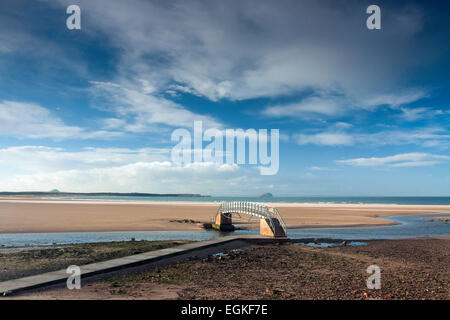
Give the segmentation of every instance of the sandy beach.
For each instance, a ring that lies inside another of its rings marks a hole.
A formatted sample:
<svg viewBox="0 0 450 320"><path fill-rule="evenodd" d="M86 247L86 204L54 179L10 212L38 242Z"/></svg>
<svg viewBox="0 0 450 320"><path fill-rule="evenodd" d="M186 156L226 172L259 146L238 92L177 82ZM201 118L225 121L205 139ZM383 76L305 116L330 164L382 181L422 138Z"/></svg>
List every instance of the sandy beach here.
<svg viewBox="0 0 450 320"><path fill-rule="evenodd" d="M76 232L127 231L186 230L201 230L201 223L211 222L220 204L213 202L124 202L90 201L48 200L24 199L0 199L0 233ZM306 203L272 203L279 211L289 228L314 227L339 227L374 226L391 224L392 221L378 218L394 215L434 213L450 213L450 205L400 205L378 204L328 204ZM191 219L200 222L199 224L179 223L173 220Z"/></svg>

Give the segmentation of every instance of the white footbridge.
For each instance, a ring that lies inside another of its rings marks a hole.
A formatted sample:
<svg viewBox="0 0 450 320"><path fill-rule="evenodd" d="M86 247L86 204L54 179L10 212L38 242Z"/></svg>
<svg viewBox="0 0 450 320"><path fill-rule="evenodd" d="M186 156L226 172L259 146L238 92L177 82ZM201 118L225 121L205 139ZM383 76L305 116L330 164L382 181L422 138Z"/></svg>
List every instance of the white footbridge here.
<svg viewBox="0 0 450 320"><path fill-rule="evenodd" d="M216 225L220 226L223 225L231 225L232 214L236 214L240 217L241 214L253 216L260 219L260 233L263 235L267 235L277 237L287 237L287 227L277 208L262 203L239 201L235 201L233 202L222 202L217 212L216 219Z"/></svg>

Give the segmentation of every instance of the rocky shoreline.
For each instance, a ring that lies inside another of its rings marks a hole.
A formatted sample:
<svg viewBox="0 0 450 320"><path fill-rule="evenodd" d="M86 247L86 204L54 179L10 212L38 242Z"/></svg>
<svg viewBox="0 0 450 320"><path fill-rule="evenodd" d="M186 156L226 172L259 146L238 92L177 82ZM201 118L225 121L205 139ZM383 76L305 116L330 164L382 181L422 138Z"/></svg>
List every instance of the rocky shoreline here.
<svg viewBox="0 0 450 320"><path fill-rule="evenodd" d="M53 288L46 289L18 297L24 299L234 299L267 299L300 300L308 299L321 300L361 300L374 299L399 300L435 299L448 300L450 296L450 237L367 241L367 245L352 246L348 243L334 242L339 246L321 247L313 247L300 243L258 244L243 243L239 246L223 248L220 252L214 251L202 256L194 256L165 265L148 268L143 267L134 271L84 282L83 290L72 290ZM381 289L368 289L367 284L368 277L367 268L372 265L378 266L381 271ZM315 241L311 239L302 239L306 243ZM317 243L328 239L316 239Z"/></svg>

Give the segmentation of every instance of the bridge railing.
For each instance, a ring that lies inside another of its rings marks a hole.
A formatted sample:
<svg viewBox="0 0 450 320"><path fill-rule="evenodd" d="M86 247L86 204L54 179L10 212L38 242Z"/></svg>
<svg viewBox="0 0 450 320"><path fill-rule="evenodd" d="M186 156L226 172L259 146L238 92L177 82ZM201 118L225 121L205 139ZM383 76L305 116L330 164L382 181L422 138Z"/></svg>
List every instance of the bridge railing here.
<svg viewBox="0 0 450 320"><path fill-rule="evenodd" d="M232 213L245 214L268 220L271 228L275 231L275 226L272 219L277 219L285 234L287 234L287 227L285 222L275 207L271 207L266 204L254 202L236 201L231 202L222 202L218 210L219 213L225 216L231 216Z"/></svg>

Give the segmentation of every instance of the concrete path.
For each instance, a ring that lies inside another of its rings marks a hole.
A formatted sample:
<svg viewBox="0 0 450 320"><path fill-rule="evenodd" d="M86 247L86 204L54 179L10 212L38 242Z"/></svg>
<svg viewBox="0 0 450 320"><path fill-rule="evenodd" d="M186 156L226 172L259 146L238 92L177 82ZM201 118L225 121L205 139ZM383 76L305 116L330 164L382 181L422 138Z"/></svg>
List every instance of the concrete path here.
<svg viewBox="0 0 450 320"><path fill-rule="evenodd" d="M262 241L274 241L274 238L269 238L257 235L238 235L234 236L227 236L205 241L195 242L171 248L162 249L106 261L80 266L81 276L86 277L123 269L153 262L198 250L227 243L238 240L251 241L251 240ZM0 297L26 290L38 288L59 283L65 283L69 276L65 269L57 271L0 282ZM286 238L282 240L286 241Z"/></svg>

